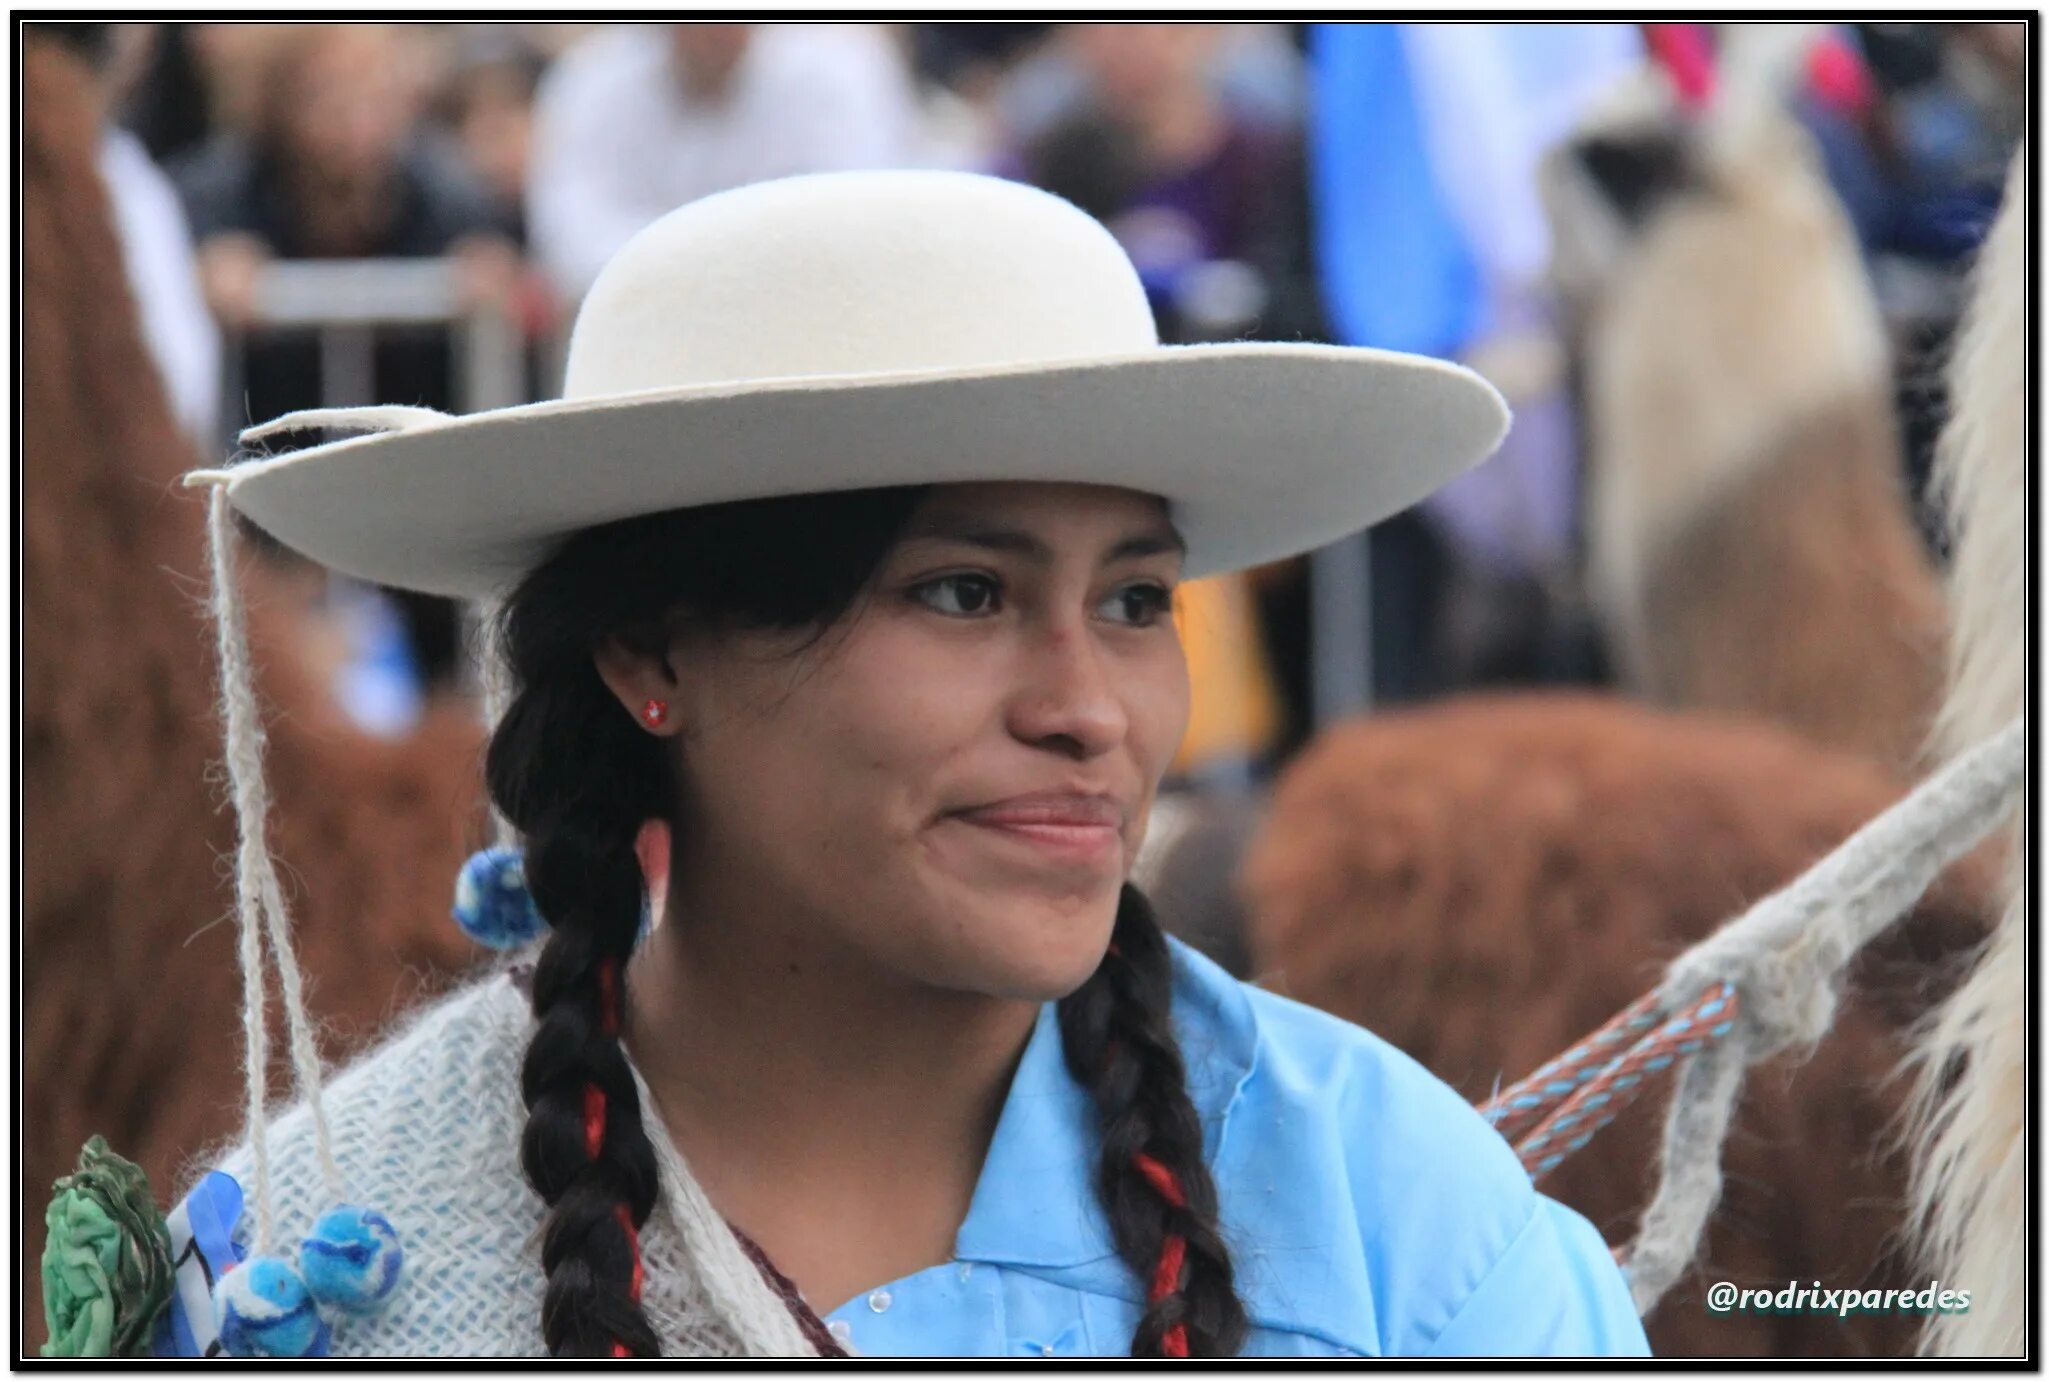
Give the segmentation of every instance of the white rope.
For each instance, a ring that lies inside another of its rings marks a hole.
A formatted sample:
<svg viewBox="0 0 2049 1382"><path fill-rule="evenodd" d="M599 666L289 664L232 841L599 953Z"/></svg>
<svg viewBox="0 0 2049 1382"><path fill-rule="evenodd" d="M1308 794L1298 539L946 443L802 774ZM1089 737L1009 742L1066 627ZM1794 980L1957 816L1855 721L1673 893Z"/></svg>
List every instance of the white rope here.
<svg viewBox="0 0 2049 1382"><path fill-rule="evenodd" d="M296 1078L309 1103L317 1152L331 1191L339 1200L342 1182L332 1152L320 1095L320 1063L303 1000L303 980L292 950L282 891L266 840L269 799L263 764L265 736L253 687L245 623L233 566L234 524L224 488L216 487L211 495L208 520L214 618L221 680L220 711L238 832L236 899L244 996L246 1112L254 1173L254 1251L267 1253L272 1220L265 1106L267 1062L266 1007L260 934L267 932L278 969Z"/></svg>
<svg viewBox="0 0 2049 1382"><path fill-rule="evenodd" d="M1660 989L1661 1005L1674 1012L1714 983L1728 982L1738 993L1737 1027L1723 1042L1682 1066L1665 1127L1661 1179L1627 1259L1631 1289L1640 1313L1648 1313L1690 1262L1721 1189L1720 1155L1746 1068L1795 1045L1818 1043L1834 1020L1837 978L1857 952L1920 898L1939 874L2006 819L2021 793L2026 774L2025 721L2020 719L1950 763L1807 872L1674 961Z"/></svg>
<svg viewBox="0 0 2049 1382"><path fill-rule="evenodd" d="M487 732L495 733L510 702L509 670L498 646L498 607L494 602L477 601L470 608L474 630L475 668L481 699L482 716ZM489 805L494 845L510 847L517 843L517 833L492 800Z"/></svg>

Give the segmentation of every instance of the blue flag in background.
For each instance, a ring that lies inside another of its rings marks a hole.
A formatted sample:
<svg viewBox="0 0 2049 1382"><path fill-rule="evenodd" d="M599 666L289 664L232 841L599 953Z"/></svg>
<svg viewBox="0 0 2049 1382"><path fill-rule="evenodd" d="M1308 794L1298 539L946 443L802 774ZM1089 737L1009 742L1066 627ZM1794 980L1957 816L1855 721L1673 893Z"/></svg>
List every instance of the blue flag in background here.
<svg viewBox="0 0 2049 1382"><path fill-rule="evenodd" d="M1316 257L1330 322L1341 343L1441 355L1451 354L1482 331L1487 310L1481 271L1436 182L1400 24L1319 24L1311 30L1310 191Z"/></svg>

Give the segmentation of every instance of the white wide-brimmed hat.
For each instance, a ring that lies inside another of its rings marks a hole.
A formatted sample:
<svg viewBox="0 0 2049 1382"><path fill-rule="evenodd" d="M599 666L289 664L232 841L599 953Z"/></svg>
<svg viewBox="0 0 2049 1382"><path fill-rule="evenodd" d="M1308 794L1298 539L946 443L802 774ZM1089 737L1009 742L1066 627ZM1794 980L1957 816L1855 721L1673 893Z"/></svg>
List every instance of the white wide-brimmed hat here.
<svg viewBox="0 0 2049 1382"><path fill-rule="evenodd" d="M188 482L226 484L230 504L284 544L347 575L438 594L494 599L578 529L649 512L755 497L930 482L1059 481L1113 485L1164 496L1187 542L1190 576L1249 566L1319 547L1402 509L1490 454L1506 431L1508 412L1497 392L1472 372L1436 359L1369 349L1259 342L1162 347L1138 275L1106 228L1067 202L1022 184L968 173L901 171L811 175L755 184L687 204L639 232L601 272L575 320L562 399L456 417L418 408L325 409L291 414L242 434L245 442L311 426L351 429L360 435L188 477Z"/></svg>

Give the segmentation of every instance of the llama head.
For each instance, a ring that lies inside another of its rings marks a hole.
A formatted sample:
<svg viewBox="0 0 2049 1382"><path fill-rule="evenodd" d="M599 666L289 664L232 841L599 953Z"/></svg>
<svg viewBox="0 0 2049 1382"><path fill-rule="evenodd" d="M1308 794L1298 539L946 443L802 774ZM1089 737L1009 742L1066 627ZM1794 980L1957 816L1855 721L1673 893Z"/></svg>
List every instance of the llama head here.
<svg viewBox="0 0 2049 1382"><path fill-rule="evenodd" d="M1786 378L1779 368L1753 378L1740 369L1757 344L1743 336L1689 329L1689 322L1777 326L1794 302L1827 308L1800 333L1801 354L1882 366L1876 312L1863 280L1855 234L1824 175L1818 148L1791 113L1789 96L1816 26L1725 25L1718 87L1702 109L1690 105L1661 70L1650 66L1614 88L1542 162L1539 189L1553 233L1552 282L1574 325L1590 337L1653 327L1676 348L1705 348L1707 362L1738 371L1730 385L1756 387Z"/></svg>
<svg viewBox="0 0 2049 1382"><path fill-rule="evenodd" d="M1605 604L1628 606L1645 565L1671 538L1773 461L1788 437L1846 409L1889 409L1890 356L1885 330L1852 226L1823 174L1818 151L1784 99L1801 53L1798 38L1732 26L1723 43L1719 85L1705 107L1691 107L1658 69L1648 69L1614 91L1543 164L1541 188L1552 227L1554 284L1582 359L1589 441L1589 511L1594 578Z"/></svg>

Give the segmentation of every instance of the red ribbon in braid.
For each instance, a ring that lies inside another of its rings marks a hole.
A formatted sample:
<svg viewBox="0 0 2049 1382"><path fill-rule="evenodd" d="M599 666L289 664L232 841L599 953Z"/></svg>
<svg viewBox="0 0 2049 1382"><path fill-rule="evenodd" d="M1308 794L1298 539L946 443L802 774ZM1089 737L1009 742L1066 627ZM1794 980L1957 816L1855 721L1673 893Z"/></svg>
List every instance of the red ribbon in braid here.
<svg viewBox="0 0 2049 1382"><path fill-rule="evenodd" d="M606 1118L607 1102L604 1090L593 1082L584 1089L584 1126L587 1155L595 1160L602 1150ZM600 962L598 970L601 1025L605 1034L616 1037L620 1028L616 988L616 961L608 958ZM628 1206L621 1202L614 1209L627 1239L633 1262L629 1296L636 1303L640 1300L644 1284L644 1272L636 1230ZM625 1344L615 1341L612 1346L612 1356L618 1359L633 1356Z"/></svg>
<svg viewBox="0 0 2049 1382"><path fill-rule="evenodd" d="M1186 1241L1181 1235L1169 1233L1165 1236L1149 1293L1149 1304L1156 1304L1180 1289L1186 1253ZM1163 1200L1177 1208L1186 1208L1186 1198L1177 1176L1160 1161L1142 1151L1134 1157L1134 1165ZM1176 1323L1162 1335L1162 1348L1167 1357L1183 1358L1190 1357L1185 1324Z"/></svg>

